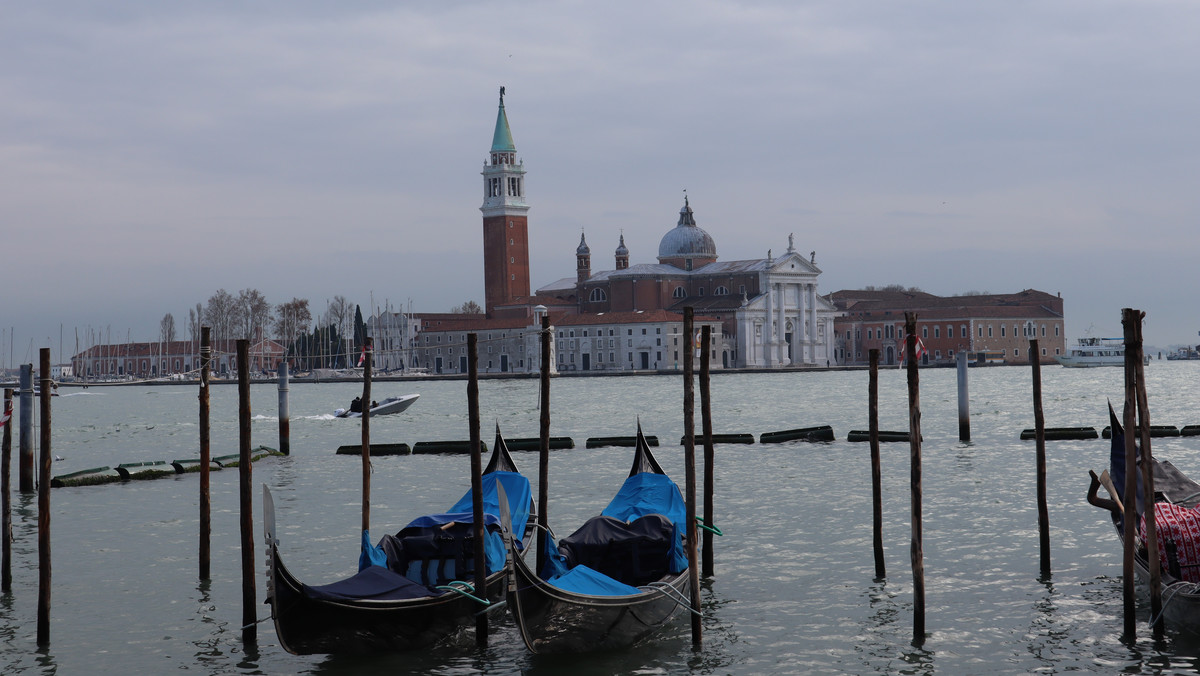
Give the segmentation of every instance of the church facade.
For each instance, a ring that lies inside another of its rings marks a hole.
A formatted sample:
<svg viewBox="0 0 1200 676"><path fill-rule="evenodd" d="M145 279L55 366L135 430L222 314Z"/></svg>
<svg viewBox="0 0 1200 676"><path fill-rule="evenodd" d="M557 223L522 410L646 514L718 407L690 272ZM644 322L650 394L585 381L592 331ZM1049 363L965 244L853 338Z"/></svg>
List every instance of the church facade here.
<svg viewBox="0 0 1200 676"><path fill-rule="evenodd" d="M692 337L681 335L684 307L693 307L697 326L712 326L712 368L826 367L835 364L833 321L839 311L818 292L819 269L813 252L807 258L796 251L791 235L784 254L757 259L720 261L714 238L698 226L687 196L675 227L667 230L660 243L656 262L634 264L621 234L611 270L592 271L590 249L583 235L576 251L576 276L548 284L530 294L529 235L524 163L517 156L501 90L493 140L482 171L485 315L440 316L438 322L424 322L419 314L412 319L419 332L412 340L412 366L438 373L456 373L466 369L461 345L467 332L491 335L496 358L480 366L480 372L535 372L541 367L533 349L543 313L549 317L555 342L552 368L565 371L676 369L689 354L699 363Z"/></svg>

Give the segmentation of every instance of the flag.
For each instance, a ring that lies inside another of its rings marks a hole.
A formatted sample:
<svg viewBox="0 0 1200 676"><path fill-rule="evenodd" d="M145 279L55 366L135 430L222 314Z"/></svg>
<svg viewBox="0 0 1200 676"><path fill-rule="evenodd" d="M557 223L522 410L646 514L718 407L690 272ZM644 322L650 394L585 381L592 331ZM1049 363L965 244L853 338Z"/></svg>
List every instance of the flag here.
<svg viewBox="0 0 1200 676"><path fill-rule="evenodd" d="M7 423L10 418L11 413L0 414L0 429Z"/></svg>
<svg viewBox="0 0 1200 676"><path fill-rule="evenodd" d="M357 366L360 367L364 364L367 351L366 345L364 344L361 351L359 360L358 361Z"/></svg>
<svg viewBox="0 0 1200 676"><path fill-rule="evenodd" d="M907 350L906 337L902 337L899 342L899 361L902 363L907 357ZM916 337L916 356L918 360L924 355L926 354L926 349L920 337Z"/></svg>

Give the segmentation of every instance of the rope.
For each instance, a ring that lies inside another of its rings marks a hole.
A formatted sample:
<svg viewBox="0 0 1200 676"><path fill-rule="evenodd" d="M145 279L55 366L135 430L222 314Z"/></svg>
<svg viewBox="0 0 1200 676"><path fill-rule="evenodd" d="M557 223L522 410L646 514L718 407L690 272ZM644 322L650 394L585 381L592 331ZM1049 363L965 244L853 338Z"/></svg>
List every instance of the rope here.
<svg viewBox="0 0 1200 676"><path fill-rule="evenodd" d="M675 600L677 604L681 605L695 616L702 617L700 610L692 607L690 600L684 597L681 591L675 588L668 583L659 581L660 582L652 582L644 586L654 590L661 591L667 596Z"/></svg>
<svg viewBox="0 0 1200 676"><path fill-rule="evenodd" d="M713 533L718 536L723 536L724 534L720 528L705 523L703 518L699 516L696 516L697 527Z"/></svg>
<svg viewBox="0 0 1200 676"><path fill-rule="evenodd" d="M445 585L440 585L433 588L450 592L454 592L471 599L485 606L490 606L491 602L485 599L480 598L471 593L475 591L474 586L464 581L455 580Z"/></svg>

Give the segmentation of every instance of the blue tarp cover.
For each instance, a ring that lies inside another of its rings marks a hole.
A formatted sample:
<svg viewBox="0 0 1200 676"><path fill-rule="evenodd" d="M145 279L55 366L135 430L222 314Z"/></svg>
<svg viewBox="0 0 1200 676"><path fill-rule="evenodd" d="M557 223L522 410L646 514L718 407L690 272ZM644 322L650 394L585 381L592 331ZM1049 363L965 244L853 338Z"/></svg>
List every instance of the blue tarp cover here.
<svg viewBox="0 0 1200 676"><path fill-rule="evenodd" d="M529 480L519 472L495 471L482 476L484 522L485 526L500 524L497 482L503 484L508 500L514 539L520 549L529 515L531 502L531 490ZM426 515L413 520L406 527L435 527L450 523L473 523L472 490L468 492L445 513ZM496 532L487 532L485 550L489 573L499 571L504 567L507 557L502 536ZM360 570L368 566L387 566L387 556L379 545L366 549L369 545L369 535L364 532L363 553L360 557Z"/></svg>
<svg viewBox="0 0 1200 676"><path fill-rule="evenodd" d="M579 565L566 573L555 577L547 581L551 585L563 590L575 593L598 596L623 596L643 593L639 588L627 585L584 565Z"/></svg>
<svg viewBox="0 0 1200 676"><path fill-rule="evenodd" d="M677 573L687 569L687 559L683 548L680 526L686 519L686 506L677 486L668 476L649 472L642 472L628 478L602 514L628 523L648 514L660 514L668 518L674 526L671 572ZM557 550L555 545L548 543L547 565L541 576L555 587L575 593L598 596L621 596L642 593L638 588L628 585L583 565L568 570L564 558Z"/></svg>

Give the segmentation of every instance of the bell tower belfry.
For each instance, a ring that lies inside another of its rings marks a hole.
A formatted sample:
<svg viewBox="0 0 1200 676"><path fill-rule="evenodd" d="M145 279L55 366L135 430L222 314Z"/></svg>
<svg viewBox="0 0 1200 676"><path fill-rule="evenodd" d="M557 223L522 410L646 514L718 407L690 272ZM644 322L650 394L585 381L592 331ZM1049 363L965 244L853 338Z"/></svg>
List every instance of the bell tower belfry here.
<svg viewBox="0 0 1200 676"><path fill-rule="evenodd" d="M501 87L498 112L490 153L481 173L484 179L484 201L480 209L483 214L485 307L488 317L492 316L494 307L530 293L529 255L527 217L528 207L525 200L523 161L517 162L516 151L504 106L505 87Z"/></svg>

